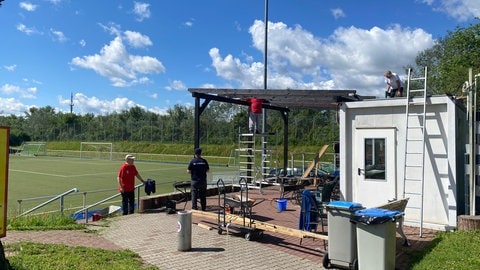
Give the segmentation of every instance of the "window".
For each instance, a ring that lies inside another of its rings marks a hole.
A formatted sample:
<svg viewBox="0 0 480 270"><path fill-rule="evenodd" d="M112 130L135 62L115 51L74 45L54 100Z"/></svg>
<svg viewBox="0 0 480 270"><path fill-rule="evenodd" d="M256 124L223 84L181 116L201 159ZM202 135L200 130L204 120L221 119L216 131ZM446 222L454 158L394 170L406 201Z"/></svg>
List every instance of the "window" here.
<svg viewBox="0 0 480 270"><path fill-rule="evenodd" d="M385 138L365 138L365 155L364 159L365 169L365 178L381 180L385 180L385 170L386 166L385 161Z"/></svg>

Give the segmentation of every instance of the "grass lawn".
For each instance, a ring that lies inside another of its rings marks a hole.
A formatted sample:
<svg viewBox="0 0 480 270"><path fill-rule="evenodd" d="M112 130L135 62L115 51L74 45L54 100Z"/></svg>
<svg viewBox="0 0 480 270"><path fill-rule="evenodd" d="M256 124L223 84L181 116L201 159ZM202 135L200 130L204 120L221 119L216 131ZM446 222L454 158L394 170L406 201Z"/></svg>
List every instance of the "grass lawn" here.
<svg viewBox="0 0 480 270"><path fill-rule="evenodd" d="M8 215L16 215L18 210L18 200L22 200L22 212L49 200L53 196L58 195L77 187L79 192L68 195L64 200L64 209L78 210L81 206L95 203L118 193L116 176L119 166L124 162L120 160L101 160L59 157L41 156L34 157L10 156L9 165L8 200ZM150 178L156 180L157 188L156 194L168 193L174 191L172 184L176 182L189 180L189 175L186 171L187 163L166 163L137 160L135 164L144 179ZM237 170L223 166L211 166L209 179L225 172L232 174ZM38 212L53 211L60 211L60 204L58 200L38 210ZM108 201L105 205L119 205L120 196ZM39 198L34 200L24 200L28 198ZM141 196L147 195L141 190Z"/></svg>
<svg viewBox="0 0 480 270"><path fill-rule="evenodd" d="M480 268L480 231L458 231L454 232L447 232L439 233L433 241L423 250L419 253L411 254L413 264L411 269L416 270L438 269L447 270L454 270L458 269L467 270L475 270Z"/></svg>

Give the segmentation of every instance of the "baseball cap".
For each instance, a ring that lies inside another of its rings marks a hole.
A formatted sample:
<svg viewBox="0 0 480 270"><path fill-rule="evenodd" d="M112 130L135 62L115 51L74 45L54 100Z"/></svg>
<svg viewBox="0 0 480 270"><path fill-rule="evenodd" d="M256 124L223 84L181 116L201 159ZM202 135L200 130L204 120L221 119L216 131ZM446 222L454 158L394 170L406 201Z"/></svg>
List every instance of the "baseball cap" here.
<svg viewBox="0 0 480 270"><path fill-rule="evenodd" d="M195 152L193 153L197 155L202 153L202 149L201 148L197 148L193 151Z"/></svg>
<svg viewBox="0 0 480 270"><path fill-rule="evenodd" d="M125 160L131 159L135 159L135 156L131 155L132 154L128 154L125 156Z"/></svg>

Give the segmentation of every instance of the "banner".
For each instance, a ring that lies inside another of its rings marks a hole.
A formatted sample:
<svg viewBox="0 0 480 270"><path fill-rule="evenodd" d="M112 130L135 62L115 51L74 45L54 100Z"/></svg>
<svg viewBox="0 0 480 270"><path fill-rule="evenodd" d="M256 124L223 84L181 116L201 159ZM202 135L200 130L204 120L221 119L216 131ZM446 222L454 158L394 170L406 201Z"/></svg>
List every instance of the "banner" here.
<svg viewBox="0 0 480 270"><path fill-rule="evenodd" d="M8 182L8 170L9 160L8 162L9 154L9 142L10 128L8 127L0 126L0 238L6 236L7 216L7 204Z"/></svg>

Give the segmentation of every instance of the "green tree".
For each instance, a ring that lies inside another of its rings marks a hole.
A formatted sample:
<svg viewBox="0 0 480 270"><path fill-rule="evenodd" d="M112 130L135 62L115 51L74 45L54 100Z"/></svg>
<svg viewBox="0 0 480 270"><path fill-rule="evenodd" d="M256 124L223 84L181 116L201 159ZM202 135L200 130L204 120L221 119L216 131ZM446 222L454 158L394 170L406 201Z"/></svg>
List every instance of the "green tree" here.
<svg viewBox="0 0 480 270"><path fill-rule="evenodd" d="M428 89L431 94L440 94L449 93L455 95L461 95L462 84L468 79L468 69L473 68L475 75L480 69L480 62L477 60L480 59L480 24L476 23L464 28L458 26L455 31L449 32L444 38L440 38L434 46L420 53L416 59L416 66L421 67L428 66ZM415 71L419 72L420 68Z"/></svg>

